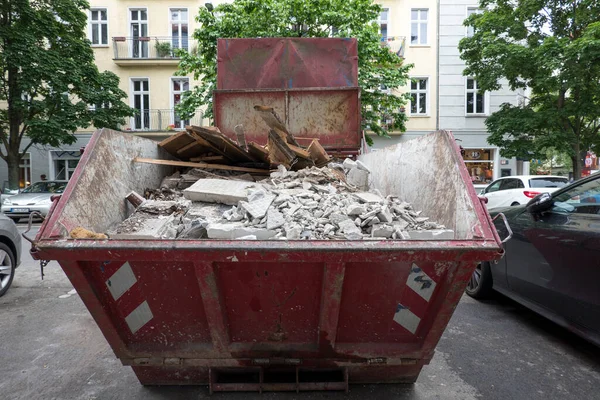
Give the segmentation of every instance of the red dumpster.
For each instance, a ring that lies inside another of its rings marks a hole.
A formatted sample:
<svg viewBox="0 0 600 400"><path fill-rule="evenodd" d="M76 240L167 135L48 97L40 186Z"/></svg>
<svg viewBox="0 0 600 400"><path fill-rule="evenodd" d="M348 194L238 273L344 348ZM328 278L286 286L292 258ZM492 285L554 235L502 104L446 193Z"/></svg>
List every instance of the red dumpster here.
<svg viewBox="0 0 600 400"><path fill-rule="evenodd" d="M163 177L173 172L172 167L131 162L135 158L169 158L153 141L108 129L95 132L63 196L56 202L33 243L32 254L36 259L57 260L81 297L118 359L132 368L143 385L210 384L211 390L304 390L347 389L348 382L414 382L429 361L478 260L495 260L501 256L501 244L485 208L477 197L453 137L448 132L437 132L360 157L373 172L372 186L385 195L396 195L454 232L453 240L277 241L177 240L98 240L70 239L67 233L78 225L102 233L124 220L131 211L125 199L128 193L158 187ZM244 96L252 96L251 105L266 91L283 99L281 112L290 126L300 126L315 115L288 105L309 104L309 99L331 94L324 87L252 88L221 88L215 94L216 121L222 121L224 133L236 121L222 101L240 105ZM329 120L327 130L303 132L308 137L317 137L330 148L357 152L361 124L344 120L348 108L358 107L358 91L352 78L348 84L330 80L333 91L342 90L337 106L329 109L340 117ZM316 51L318 58L338 54L343 73L355 76L355 42L325 39L328 51ZM305 42L282 43L270 39L261 44L285 55L284 47L294 45L301 49ZM230 43L229 59L239 62L240 47ZM313 68L326 70L335 64L313 62ZM274 68L284 77L297 76L285 68ZM235 107L235 114L253 113L246 107ZM342 135L348 135L350 145L345 147Z"/></svg>
<svg viewBox="0 0 600 400"><path fill-rule="evenodd" d="M349 382L414 382L423 366L428 363L478 260L499 259L501 247L488 215L475 193L452 136L442 131L362 157L367 166L378 168L374 185L385 194L396 194L455 231L454 241L286 241L158 240L69 240L67 232L79 225L102 232L127 217L126 194L158 186L162 177L171 172L167 167L130 162L135 157L162 157L155 142L106 129L95 133L69 185L40 230L32 250L36 259L58 260L118 358L132 367L142 384L203 384L211 381L213 390L271 390L344 389Z"/></svg>

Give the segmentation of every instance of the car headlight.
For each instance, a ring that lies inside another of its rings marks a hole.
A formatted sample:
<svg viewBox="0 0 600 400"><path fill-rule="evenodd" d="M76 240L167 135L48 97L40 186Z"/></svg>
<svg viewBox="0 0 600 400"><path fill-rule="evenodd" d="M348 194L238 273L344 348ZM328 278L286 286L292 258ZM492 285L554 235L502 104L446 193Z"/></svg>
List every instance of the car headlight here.
<svg viewBox="0 0 600 400"><path fill-rule="evenodd" d="M5 205L11 205L11 202L9 198L8 198L4 199L4 200L2 204Z"/></svg>
<svg viewBox="0 0 600 400"><path fill-rule="evenodd" d="M39 205L47 205L52 204L52 200L49 198L47 199L41 200L39 203Z"/></svg>

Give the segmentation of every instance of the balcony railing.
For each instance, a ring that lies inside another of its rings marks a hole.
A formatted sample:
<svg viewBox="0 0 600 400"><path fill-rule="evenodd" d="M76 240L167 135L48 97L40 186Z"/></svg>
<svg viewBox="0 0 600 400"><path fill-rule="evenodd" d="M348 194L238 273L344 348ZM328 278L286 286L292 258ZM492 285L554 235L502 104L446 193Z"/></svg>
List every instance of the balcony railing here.
<svg viewBox="0 0 600 400"><path fill-rule="evenodd" d="M382 36L381 39L381 45L388 48L400 57L404 58L405 47L406 41L406 37L400 36Z"/></svg>
<svg viewBox="0 0 600 400"><path fill-rule="evenodd" d="M195 41L187 37L176 36L170 37L113 37L114 60L135 60L142 59L159 60L180 59L177 55L177 49L182 49L188 51L194 51L196 46Z"/></svg>
<svg viewBox="0 0 600 400"><path fill-rule="evenodd" d="M141 111L133 117L128 118L125 125L121 126L122 131L148 132L175 131L184 129L186 125L207 125L204 120L202 111L198 110L192 118L188 120L184 120L179 117L173 109L150 109Z"/></svg>

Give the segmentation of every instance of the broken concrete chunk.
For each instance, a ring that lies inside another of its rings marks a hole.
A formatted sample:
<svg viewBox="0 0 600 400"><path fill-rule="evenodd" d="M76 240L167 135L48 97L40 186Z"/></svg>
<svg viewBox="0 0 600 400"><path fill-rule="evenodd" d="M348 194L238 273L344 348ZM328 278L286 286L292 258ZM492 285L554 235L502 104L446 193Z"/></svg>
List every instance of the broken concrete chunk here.
<svg viewBox="0 0 600 400"><path fill-rule="evenodd" d="M454 240L454 230L443 229L445 230L418 230L408 231L407 234L411 240Z"/></svg>
<svg viewBox="0 0 600 400"><path fill-rule="evenodd" d="M342 167L347 170L351 170L355 168L357 166L355 161L349 158L346 158L343 162Z"/></svg>
<svg viewBox="0 0 600 400"><path fill-rule="evenodd" d="M376 224L372 226L371 236L373 237L377 237L390 238L394 232L394 228L392 226L385 224Z"/></svg>
<svg viewBox="0 0 600 400"><path fill-rule="evenodd" d="M277 210L273 208L270 208L267 213L267 226L266 224L267 229L272 230L282 227L285 223L285 219L282 213Z"/></svg>
<svg viewBox="0 0 600 400"><path fill-rule="evenodd" d="M361 204L355 203L349 205L346 209L347 216L348 215L359 215L364 214L368 211L367 210L366 206Z"/></svg>
<svg viewBox="0 0 600 400"><path fill-rule="evenodd" d="M195 183L183 191L184 197L193 201L215 203L219 203L231 205L235 205L239 202L248 200L249 189L254 188L256 184L248 182L217 179L200 179Z"/></svg>
<svg viewBox="0 0 600 400"><path fill-rule="evenodd" d="M359 169L370 173L371 172L370 170L362 161L358 160L356 162L356 167Z"/></svg>
<svg viewBox="0 0 600 400"><path fill-rule="evenodd" d="M380 196L379 195L367 192L357 192L359 193L354 193L354 196L364 203L379 203L383 202L384 199Z"/></svg>
<svg viewBox="0 0 600 400"><path fill-rule="evenodd" d="M335 224L339 226L340 226L340 223L344 221L350 221L354 225L353 221L346 215L339 213L332 213L329 217L330 221Z"/></svg>
<svg viewBox="0 0 600 400"><path fill-rule="evenodd" d="M276 196L271 194L263 194L262 197L254 196L254 200L248 202L242 201L238 204L254 218L262 219L266 214L271 204L274 200Z"/></svg>
<svg viewBox="0 0 600 400"><path fill-rule="evenodd" d="M356 168L354 168L348 173L347 178L347 183L356 187L360 190L368 190L369 172Z"/></svg>
<svg viewBox="0 0 600 400"><path fill-rule="evenodd" d="M388 223L392 222L394 218L394 216L389 210L387 207L384 207L381 212L378 213L377 216L381 222Z"/></svg>
<svg viewBox="0 0 600 400"><path fill-rule="evenodd" d="M207 234L210 239L236 239L250 235L256 236L257 239L262 240L266 240L272 238L276 235L276 232L271 230L245 226L239 223L212 223L207 226Z"/></svg>

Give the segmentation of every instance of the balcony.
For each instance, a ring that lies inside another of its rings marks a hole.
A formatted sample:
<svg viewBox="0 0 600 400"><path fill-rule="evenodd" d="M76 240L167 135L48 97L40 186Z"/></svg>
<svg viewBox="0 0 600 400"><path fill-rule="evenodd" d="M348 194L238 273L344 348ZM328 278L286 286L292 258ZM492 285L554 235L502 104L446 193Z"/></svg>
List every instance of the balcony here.
<svg viewBox="0 0 600 400"><path fill-rule="evenodd" d="M201 126L207 124L203 117L203 112L199 109L194 116L188 120L183 120L177 115L173 109L148 109L137 113L139 114L126 120L126 124L120 127L121 131L141 133L143 137L147 133L159 133L179 131L184 129L186 125L197 125Z"/></svg>
<svg viewBox="0 0 600 400"><path fill-rule="evenodd" d="M406 41L406 37L402 36L382 36L381 39L381 46L386 47L391 51L398 55L399 57L404 58L405 47Z"/></svg>
<svg viewBox="0 0 600 400"><path fill-rule="evenodd" d="M177 65L179 61L176 51L180 49L188 51L194 51L196 45L195 41L185 37L180 37L175 36L171 37L113 37L114 60L116 64L125 66L128 65L137 66L160 65Z"/></svg>

